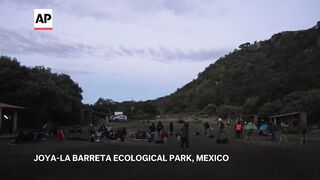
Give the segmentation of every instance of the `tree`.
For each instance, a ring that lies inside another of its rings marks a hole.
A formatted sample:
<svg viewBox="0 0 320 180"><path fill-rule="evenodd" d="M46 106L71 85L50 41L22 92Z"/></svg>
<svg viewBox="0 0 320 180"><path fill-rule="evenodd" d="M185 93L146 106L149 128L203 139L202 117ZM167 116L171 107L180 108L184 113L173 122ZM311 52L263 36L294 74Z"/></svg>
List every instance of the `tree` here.
<svg viewBox="0 0 320 180"><path fill-rule="evenodd" d="M50 69L39 66L33 68L22 66L20 64L17 60L4 56L0 56L0 101L5 103L14 104L26 107L22 114L22 120L20 124L26 126L35 125L40 126L40 124L50 121L57 124L72 124L77 123L80 119L82 104L81 102L82 98L82 90L77 83L71 80L69 75L52 73Z"/></svg>

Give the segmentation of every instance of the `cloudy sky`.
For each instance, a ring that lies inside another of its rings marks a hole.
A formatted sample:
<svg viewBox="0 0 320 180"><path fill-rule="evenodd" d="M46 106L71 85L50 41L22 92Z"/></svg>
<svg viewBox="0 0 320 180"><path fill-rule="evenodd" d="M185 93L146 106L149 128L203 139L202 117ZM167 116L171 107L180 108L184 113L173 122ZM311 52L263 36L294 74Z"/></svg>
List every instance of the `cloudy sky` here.
<svg viewBox="0 0 320 180"><path fill-rule="evenodd" d="M320 0L192 0L65 0L0 0L0 54L15 57L24 65L29 66L41 65L50 68L55 72L68 74L81 86L84 91L83 95L85 103L94 103L99 97L110 98L118 101L131 100L143 100L152 99L172 93L178 88L196 78L197 74L220 57L236 48L242 43L268 39L273 34L281 31L306 29L315 25L320 19ZM53 31L33 31L33 10L37 8L46 8L53 9Z"/></svg>

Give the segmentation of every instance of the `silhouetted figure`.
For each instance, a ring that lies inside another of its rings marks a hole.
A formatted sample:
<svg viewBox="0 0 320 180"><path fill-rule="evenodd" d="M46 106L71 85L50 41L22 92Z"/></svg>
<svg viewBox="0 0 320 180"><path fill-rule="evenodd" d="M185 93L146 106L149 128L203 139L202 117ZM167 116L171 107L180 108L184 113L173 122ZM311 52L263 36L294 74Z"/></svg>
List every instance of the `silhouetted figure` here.
<svg viewBox="0 0 320 180"><path fill-rule="evenodd" d="M300 142L300 144L302 144L306 145L307 143L306 135L307 131L307 129L304 129L302 132L302 138Z"/></svg>
<svg viewBox="0 0 320 180"><path fill-rule="evenodd" d="M187 149L188 147L189 149L189 124L186 122L181 129L181 148L185 147L184 146L185 143Z"/></svg>
<svg viewBox="0 0 320 180"><path fill-rule="evenodd" d="M224 124L221 118L218 119L219 125L219 131L218 133L216 142L219 143L228 143L229 141L227 137L227 135L225 131L224 130Z"/></svg>
<svg viewBox="0 0 320 180"><path fill-rule="evenodd" d="M288 125L283 122L281 122L281 127L280 125L281 130L280 141L279 139L279 144L284 143L288 143L288 141L286 135L286 131L287 127L290 127Z"/></svg>
<svg viewBox="0 0 320 180"><path fill-rule="evenodd" d="M150 137L149 142L153 142L154 140L154 136L156 128L154 123L152 122L151 126L149 128Z"/></svg>
<svg viewBox="0 0 320 180"><path fill-rule="evenodd" d="M270 122L267 129L271 135L271 141L277 141L276 137L276 133L277 129L275 125L274 124Z"/></svg>
<svg viewBox="0 0 320 180"><path fill-rule="evenodd" d="M174 131L173 122L170 122L170 126L169 124L170 128L170 135L173 135L173 129Z"/></svg>
<svg viewBox="0 0 320 180"><path fill-rule="evenodd" d="M127 134L127 129L124 127L120 128L119 128L117 132L117 135L120 139L122 143L124 141Z"/></svg>
<svg viewBox="0 0 320 180"><path fill-rule="evenodd" d="M240 139L241 137L242 125L240 121L238 121L235 126L234 128L235 130L235 137L236 139Z"/></svg>
<svg viewBox="0 0 320 180"><path fill-rule="evenodd" d="M205 122L204 125L204 135L207 135L208 132L207 132L210 127L209 123L207 122Z"/></svg>
<svg viewBox="0 0 320 180"><path fill-rule="evenodd" d="M164 127L161 121L159 121L157 125L158 139L160 139L160 136L161 132L164 128Z"/></svg>

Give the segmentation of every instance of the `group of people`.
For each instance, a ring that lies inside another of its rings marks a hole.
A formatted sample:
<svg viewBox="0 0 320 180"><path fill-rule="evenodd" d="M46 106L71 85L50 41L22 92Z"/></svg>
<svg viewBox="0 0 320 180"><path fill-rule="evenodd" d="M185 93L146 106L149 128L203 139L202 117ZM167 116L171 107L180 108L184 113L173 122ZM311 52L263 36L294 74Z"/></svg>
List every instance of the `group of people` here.
<svg viewBox="0 0 320 180"><path fill-rule="evenodd" d="M174 135L174 126L173 122L170 122L169 125L169 132L166 131L162 122L160 121L159 121L156 126L153 121L149 127L149 142L153 142L154 141L157 143L165 143L168 137ZM176 134L177 137L180 141L180 147L182 148L184 147L189 148L189 124L186 120L183 125L181 129ZM155 137L156 135L156 139Z"/></svg>
<svg viewBox="0 0 320 180"><path fill-rule="evenodd" d="M106 139L113 140L119 139L122 143L124 141L126 136L127 136L127 131L126 127L120 127L116 129L113 129L110 124L106 125L103 123L99 128L97 131L95 129L91 123L89 127L90 138L90 142L101 142L101 141Z"/></svg>
<svg viewBox="0 0 320 180"><path fill-rule="evenodd" d="M64 133L61 128L48 128L50 127L46 124L44 124L40 129L35 131L33 130L20 130L18 134L14 141L15 144L30 142L47 142L48 140L63 141L65 138Z"/></svg>
<svg viewBox="0 0 320 180"><path fill-rule="evenodd" d="M157 141L155 142L161 143L165 143L168 137L169 137L169 134L166 130L165 132L164 126L160 120L157 125L156 127L153 121L149 127L149 133L148 131L149 137L149 142L150 142ZM171 136L173 133L173 124L172 121L169 125L170 133ZM155 134L157 134L157 139L155 140Z"/></svg>
<svg viewBox="0 0 320 180"><path fill-rule="evenodd" d="M276 124L271 121L267 123L261 124L259 128L252 122L246 122L241 119L234 124L234 139L244 139L244 129L246 129L246 140L250 140L254 130L259 130L259 134L268 137L270 137L271 141L277 141L276 132L280 130L281 134L279 143L288 142L286 135L286 128L291 125L288 125L283 122L280 124ZM147 130L137 130L134 134L134 138L139 139L148 139L149 142L166 143L167 139L174 134L174 123L171 121L169 124L168 131L165 130L165 127L161 121L158 121L156 126L153 121ZM61 128L49 129L46 124L38 131L20 131L15 140L15 143L20 143L32 141L40 141L44 142L51 137L54 137L56 141L61 141L65 139L64 133ZM127 131L126 127L121 127L113 129L110 124L105 125L104 122L97 130L91 123L89 126L90 142L100 142L106 139L116 140L118 139L122 142L124 141L127 135ZM183 121L183 125L180 129L176 131L175 135L180 141L180 148L185 148L183 147L189 148L189 127L190 125L188 121ZM229 125L230 121L223 121L222 118L218 118L217 122L219 129L217 132L216 143L228 143L229 141L227 134L224 129L225 125ZM215 138L213 129L208 122L204 122L203 127L204 128L203 133L206 136L210 138ZM300 144L307 144L306 134L307 132L305 129L302 133L302 138ZM81 132L81 128L78 127L72 130L73 133L77 132Z"/></svg>
<svg viewBox="0 0 320 180"><path fill-rule="evenodd" d="M267 123L269 124L263 124L260 126L265 126L266 128L262 130L260 130L258 134L270 137L271 142L272 141L277 141L276 134L276 133L279 129L281 130L281 134L279 143L286 142L288 142L285 133L288 126L282 122L279 126L271 122ZM245 128L247 133L246 136L246 140L250 142L252 134L256 130L258 130L257 126L252 122L251 121L247 122L246 122L241 119L241 120L237 121L235 125L234 126L234 138L237 139L243 139L244 137L244 130ZM224 143L228 142L228 138L226 133L224 130L225 122L220 118L218 118L217 124L219 127L219 129L217 137L217 143ZM213 128L211 128L208 122L203 123L204 131L204 135L208 136L209 137L214 137L213 132ZM302 133L302 137L300 145L301 144L305 144L307 143L306 136L306 131L305 129ZM229 125L229 121L226 121L227 125Z"/></svg>

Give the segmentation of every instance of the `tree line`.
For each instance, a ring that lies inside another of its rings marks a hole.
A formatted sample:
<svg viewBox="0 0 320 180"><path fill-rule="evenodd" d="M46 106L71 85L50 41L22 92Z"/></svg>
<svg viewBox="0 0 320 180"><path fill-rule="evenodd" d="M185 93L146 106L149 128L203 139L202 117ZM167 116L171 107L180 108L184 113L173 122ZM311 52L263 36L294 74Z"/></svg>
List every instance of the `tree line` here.
<svg viewBox="0 0 320 180"><path fill-rule="evenodd" d="M63 74L52 73L50 68L45 68L41 66L31 67L22 66L16 59L5 56L0 56L0 102L22 106L27 109L21 111L20 115L19 126L30 126L39 125L48 122L53 122L59 124L73 124L79 121L81 115L82 105L82 90L80 86L71 79L69 75Z"/></svg>

